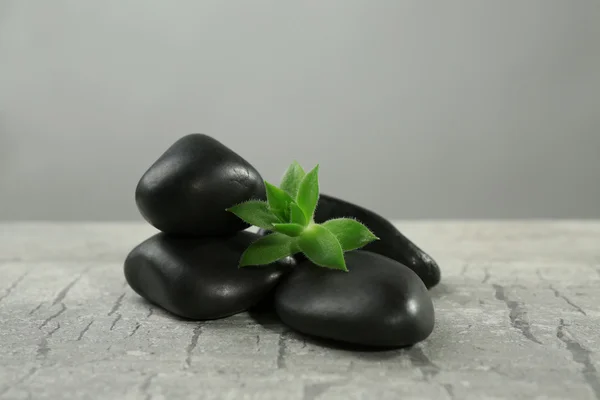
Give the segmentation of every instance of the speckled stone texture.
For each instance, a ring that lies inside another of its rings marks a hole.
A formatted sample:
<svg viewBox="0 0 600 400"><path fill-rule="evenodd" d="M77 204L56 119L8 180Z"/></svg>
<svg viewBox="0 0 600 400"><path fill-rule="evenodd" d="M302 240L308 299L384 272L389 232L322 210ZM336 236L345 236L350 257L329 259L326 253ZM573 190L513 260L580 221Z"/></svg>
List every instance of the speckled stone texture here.
<svg viewBox="0 0 600 400"><path fill-rule="evenodd" d="M157 231L144 224L0 224L0 399L274 399L278 400L367 399L389 400L406 399L600 399L600 222L471 222L399 222L398 227L440 263L443 283L431 291L436 309L436 327L429 339L410 349L373 352L335 348L291 332L271 316L240 314L225 320L197 323L178 320L142 300L125 284L122 263L131 248Z"/></svg>

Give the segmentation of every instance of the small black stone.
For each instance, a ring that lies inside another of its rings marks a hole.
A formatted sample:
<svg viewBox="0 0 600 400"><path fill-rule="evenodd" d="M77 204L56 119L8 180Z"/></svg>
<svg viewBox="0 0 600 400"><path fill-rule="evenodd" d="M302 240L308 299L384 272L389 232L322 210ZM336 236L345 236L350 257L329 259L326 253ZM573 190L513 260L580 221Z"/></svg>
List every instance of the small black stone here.
<svg viewBox="0 0 600 400"><path fill-rule="evenodd" d="M147 170L138 183L135 194L136 204L143 217L156 228L164 232L177 235L192 236L226 235L248 228L247 224L233 214L226 211L226 208L250 199L266 199L264 183L256 169L240 156L212 137L202 134L190 134L178 140Z"/></svg>
<svg viewBox="0 0 600 400"><path fill-rule="evenodd" d="M372 242L360 249L386 256L407 266L415 272L422 280L428 289L440 283L441 277L441 271L436 261L400 232L390 221L370 210L348 202L325 194L321 194L315 214L315 222L322 223L330 219L346 217L354 218L367 226L380 240Z"/></svg>
<svg viewBox="0 0 600 400"><path fill-rule="evenodd" d="M359 345L379 347L402 347L414 344L427 338L433 330L435 321L433 304L426 287L414 272L400 263L375 253L357 250L345 254L348 273L316 266L307 260L300 263L293 270L278 286L275 293L275 308L278 315L283 322L292 328L308 335Z"/></svg>
<svg viewBox="0 0 600 400"><path fill-rule="evenodd" d="M131 251L124 262L124 272L127 282L136 293L172 313L183 318L198 320L205 320L221 318L247 310L269 296L280 279L290 268L291 259L267 266L237 268L242 252L260 236L245 230L228 237L198 238L189 238L175 237L160 233L146 240Z"/></svg>

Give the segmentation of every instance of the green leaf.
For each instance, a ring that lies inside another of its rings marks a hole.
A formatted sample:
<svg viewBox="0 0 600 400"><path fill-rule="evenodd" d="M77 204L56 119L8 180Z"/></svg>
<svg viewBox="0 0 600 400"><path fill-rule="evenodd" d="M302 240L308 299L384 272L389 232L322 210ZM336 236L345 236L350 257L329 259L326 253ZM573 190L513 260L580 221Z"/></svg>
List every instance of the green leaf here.
<svg viewBox="0 0 600 400"><path fill-rule="evenodd" d="M323 267L347 271L342 248L339 242L333 233L321 225L312 225L303 232L298 238L298 247L306 256L309 260L315 264Z"/></svg>
<svg viewBox="0 0 600 400"><path fill-rule="evenodd" d="M304 212L300 208L296 202L290 204L290 221L293 223L298 224L303 226L307 226L309 222L309 221L304 214Z"/></svg>
<svg viewBox="0 0 600 400"><path fill-rule="evenodd" d="M353 219L345 218L331 219L322 224L328 230L335 235L344 251L348 251L358 249L379 238L372 233L365 225Z"/></svg>
<svg viewBox="0 0 600 400"><path fill-rule="evenodd" d="M231 212L249 224L266 229L272 229L273 223L279 222L278 218L270 211L267 202L256 200L251 200L246 202L238 204L227 209L227 211Z"/></svg>
<svg viewBox="0 0 600 400"><path fill-rule="evenodd" d="M280 221L285 223L289 222L290 214L290 204L294 201L288 193L277 187L265 181L265 185L267 197L267 201L272 213L276 215L280 220Z"/></svg>
<svg viewBox="0 0 600 400"><path fill-rule="evenodd" d="M294 161L288 168L282 179L280 186L281 189L288 193L291 197L295 199L297 195L299 186L302 180L306 174L304 170L298 162Z"/></svg>
<svg viewBox="0 0 600 400"><path fill-rule="evenodd" d="M251 244L242 255L240 261L239 267L258 265L266 265L284 258L293 254L295 248L294 243L295 239L279 233L272 233L259 239Z"/></svg>
<svg viewBox="0 0 600 400"><path fill-rule="evenodd" d="M283 223L281 224L277 223L273 225L275 231L284 234L288 236L294 237L298 236L303 232L305 228L302 225L293 223Z"/></svg>
<svg viewBox="0 0 600 400"><path fill-rule="evenodd" d="M307 173L300 184L296 201L308 220L312 220L317 204L319 197L319 188L318 177L319 165L317 164L314 169Z"/></svg>

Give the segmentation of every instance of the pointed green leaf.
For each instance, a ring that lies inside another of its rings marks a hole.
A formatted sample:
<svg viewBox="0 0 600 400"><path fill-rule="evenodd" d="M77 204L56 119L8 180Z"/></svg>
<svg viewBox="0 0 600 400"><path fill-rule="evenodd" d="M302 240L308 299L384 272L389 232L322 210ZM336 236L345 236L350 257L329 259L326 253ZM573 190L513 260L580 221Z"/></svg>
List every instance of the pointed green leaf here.
<svg viewBox="0 0 600 400"><path fill-rule="evenodd" d="M232 212L241 219L250 224L265 229L272 229L273 223L279 222L278 218L270 211L267 203L263 201L253 200L252 200L236 205L227 209L227 211Z"/></svg>
<svg viewBox="0 0 600 400"><path fill-rule="evenodd" d="M348 251L360 248L373 241L378 239L365 225L353 219L347 218L331 219L322 224L328 230L335 235L344 251Z"/></svg>
<svg viewBox="0 0 600 400"><path fill-rule="evenodd" d="M298 162L294 161L288 168L281 181L280 188L289 194L292 198L296 198L299 186L306 173Z"/></svg>
<svg viewBox="0 0 600 400"><path fill-rule="evenodd" d="M274 229L274 231L293 237L299 236L304 230L304 226L298 224L292 223L277 223L273 225Z"/></svg>
<svg viewBox="0 0 600 400"><path fill-rule="evenodd" d="M309 260L315 264L323 267L347 271L342 248L334 234L321 225L312 225L303 232L298 238L298 247L306 256Z"/></svg>
<svg viewBox="0 0 600 400"><path fill-rule="evenodd" d="M242 255L240 262L240 267L256 265L267 265L291 255L294 253L294 243L295 239L279 233L272 233L259 239L250 245Z"/></svg>
<svg viewBox="0 0 600 400"><path fill-rule="evenodd" d="M309 221L304 214L304 212L300 208L297 203L291 203L290 206L290 222L298 224L304 226L308 225Z"/></svg>
<svg viewBox="0 0 600 400"><path fill-rule="evenodd" d="M319 165L316 165L314 169L307 173L300 184L296 201L308 220L312 219L316 208L319 196L319 188L318 177Z"/></svg>
<svg viewBox="0 0 600 400"><path fill-rule="evenodd" d="M294 201L288 193L277 187L265 181L265 185L267 197L267 201L269 205L270 210L281 220L279 221L285 223L289 222L290 215L289 217L290 204Z"/></svg>

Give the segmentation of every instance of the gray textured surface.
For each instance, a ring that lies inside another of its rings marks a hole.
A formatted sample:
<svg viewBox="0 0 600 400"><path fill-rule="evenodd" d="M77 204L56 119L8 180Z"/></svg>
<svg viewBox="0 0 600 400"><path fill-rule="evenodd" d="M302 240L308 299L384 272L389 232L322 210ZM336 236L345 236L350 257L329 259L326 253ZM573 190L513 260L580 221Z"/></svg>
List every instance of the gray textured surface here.
<svg viewBox="0 0 600 400"><path fill-rule="evenodd" d="M141 300L123 283L122 262L129 249L155 231L141 224L0 224L0 399L277 399L296 400L341 399L600 399L600 291L600 222L537 222L533 223L497 222L413 222L400 224L403 231L429 251L441 263L444 283L432 291L436 308L436 328L428 340L410 349L379 352L355 352L327 347L286 330L274 320L265 317L257 321L244 313L221 321L197 323L177 320Z"/></svg>

